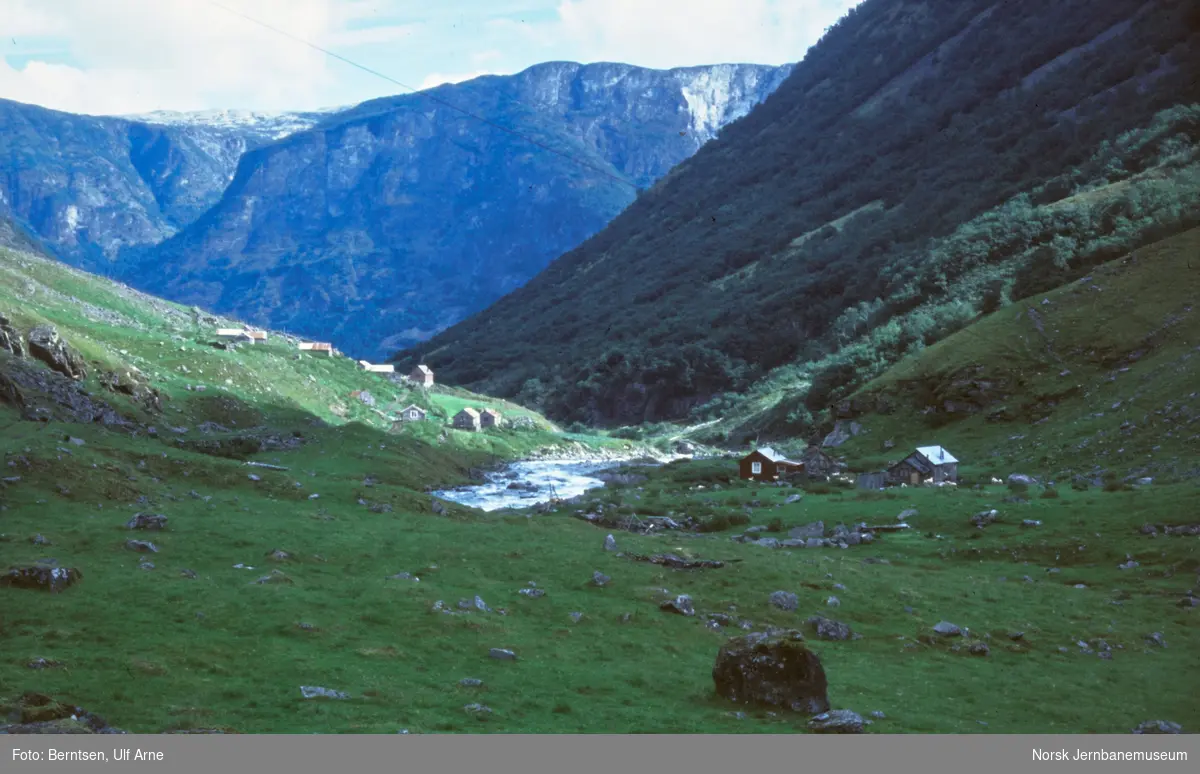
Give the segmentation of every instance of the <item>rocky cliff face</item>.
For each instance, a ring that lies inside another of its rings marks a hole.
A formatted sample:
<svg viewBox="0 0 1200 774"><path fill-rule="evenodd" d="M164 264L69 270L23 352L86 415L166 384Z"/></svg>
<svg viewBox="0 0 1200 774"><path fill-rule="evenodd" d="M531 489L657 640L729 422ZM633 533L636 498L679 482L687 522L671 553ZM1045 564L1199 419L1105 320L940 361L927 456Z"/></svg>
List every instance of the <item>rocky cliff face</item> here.
<svg viewBox="0 0 1200 774"><path fill-rule="evenodd" d="M283 130L306 128L317 122L318 114L300 114L286 117L251 116L239 122L204 115L158 114L139 119L75 115L0 99L0 213L7 213L17 224L70 264L108 273L116 272L123 250L155 245L177 232L216 202L231 180L239 158L247 150L275 140Z"/></svg>
<svg viewBox="0 0 1200 774"><path fill-rule="evenodd" d="M791 68L729 65L658 71L617 64L546 63L512 76L491 76L418 94L376 100L329 117L317 127L247 153L217 205L128 270L127 280L166 297L324 340L360 356L378 357L429 336L479 310L531 278L559 254L583 242L634 200L637 187L647 187L771 93Z"/></svg>

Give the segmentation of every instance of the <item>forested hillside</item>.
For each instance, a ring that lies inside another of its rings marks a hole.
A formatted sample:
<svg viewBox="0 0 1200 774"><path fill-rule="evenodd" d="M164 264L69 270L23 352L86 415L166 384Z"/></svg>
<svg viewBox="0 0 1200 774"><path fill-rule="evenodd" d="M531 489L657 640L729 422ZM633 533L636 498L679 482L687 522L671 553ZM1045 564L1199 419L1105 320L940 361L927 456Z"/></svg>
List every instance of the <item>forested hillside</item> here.
<svg viewBox="0 0 1200 774"><path fill-rule="evenodd" d="M1195 149L1200 140L1200 84L1200 8L1174 0L1051 3L930 0L921 3L867 0L826 33L774 95L648 191L604 230L486 311L396 358L403 363L425 360L446 380L533 402L557 418L602 422L656 421L720 410L769 374L806 394L789 418L799 429L809 409L822 407L896 360L961 328L980 313L1078 276L1088 267L1195 223L1199 188Z"/></svg>

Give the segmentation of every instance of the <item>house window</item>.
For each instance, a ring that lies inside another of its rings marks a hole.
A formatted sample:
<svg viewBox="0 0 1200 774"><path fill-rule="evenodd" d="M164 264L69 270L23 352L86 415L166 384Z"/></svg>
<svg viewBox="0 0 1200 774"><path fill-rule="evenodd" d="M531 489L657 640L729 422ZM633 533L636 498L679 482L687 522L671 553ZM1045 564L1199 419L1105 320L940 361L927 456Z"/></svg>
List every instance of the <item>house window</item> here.
<svg viewBox="0 0 1200 774"><path fill-rule="evenodd" d="M751 466L752 474L757 475L762 473L762 462L754 461Z"/></svg>

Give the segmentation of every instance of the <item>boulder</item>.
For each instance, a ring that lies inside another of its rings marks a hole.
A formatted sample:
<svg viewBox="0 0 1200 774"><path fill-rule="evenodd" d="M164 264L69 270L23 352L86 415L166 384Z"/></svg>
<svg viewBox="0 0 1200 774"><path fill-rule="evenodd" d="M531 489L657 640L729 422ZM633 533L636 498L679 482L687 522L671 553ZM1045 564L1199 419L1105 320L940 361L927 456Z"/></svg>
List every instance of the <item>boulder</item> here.
<svg viewBox="0 0 1200 774"><path fill-rule="evenodd" d="M58 592L79 581L82 577L82 573L76 568L63 568L46 565L33 565L29 566L12 568L0 577L0 586L7 586L17 588Z"/></svg>
<svg viewBox="0 0 1200 774"><path fill-rule="evenodd" d="M970 523L980 529L995 523L999 514L997 510L993 509L974 514L970 519Z"/></svg>
<svg viewBox="0 0 1200 774"><path fill-rule="evenodd" d="M86 377L87 370L81 355L67 345L53 326L43 325L35 328L30 332L28 342L30 355L44 363L53 370L73 380L81 380Z"/></svg>
<svg viewBox="0 0 1200 774"><path fill-rule="evenodd" d="M802 526L793 528L788 533L790 538L796 539L823 538L825 531L825 526L823 522L819 521Z"/></svg>
<svg viewBox="0 0 1200 774"><path fill-rule="evenodd" d="M663 601L660 605L660 609L686 616L694 616L695 612L691 597L685 594L668 600Z"/></svg>
<svg viewBox="0 0 1200 774"><path fill-rule="evenodd" d="M789 710L814 716L829 710L826 675L817 654L810 650L800 632L790 630L772 634L759 632L731 639L722 646L717 656L712 673L716 691L721 696L742 704L750 703Z"/></svg>
<svg viewBox="0 0 1200 774"><path fill-rule="evenodd" d="M943 637L951 637L962 636L963 633L960 627L948 621L942 621L933 626L933 631L937 634Z"/></svg>
<svg viewBox="0 0 1200 774"><path fill-rule="evenodd" d="M166 528L167 517L164 515L145 512L139 512L132 517L126 525L129 530L145 530L160 531Z"/></svg>
<svg viewBox="0 0 1200 774"><path fill-rule="evenodd" d="M0 350L6 351L17 357L23 357L25 353L24 345L21 337L17 330L13 327L10 320L2 314L0 314Z"/></svg>
<svg viewBox="0 0 1200 774"><path fill-rule="evenodd" d="M864 719L857 713L850 710L832 710L813 717L808 723L809 730L816 733L855 734L863 732Z"/></svg>
<svg viewBox="0 0 1200 774"><path fill-rule="evenodd" d="M853 630L847 624L820 616L815 616L808 619L806 623L813 631L818 639L829 641L843 641L851 639L854 635Z"/></svg>
<svg viewBox="0 0 1200 774"><path fill-rule="evenodd" d="M1179 734L1183 733L1181 725L1170 721L1158 720L1150 720L1142 723L1132 730L1132 734Z"/></svg>
<svg viewBox="0 0 1200 774"><path fill-rule="evenodd" d="M795 593L779 590L771 593L769 597L769 603L774 607L784 611L795 611L798 607L799 599Z"/></svg>

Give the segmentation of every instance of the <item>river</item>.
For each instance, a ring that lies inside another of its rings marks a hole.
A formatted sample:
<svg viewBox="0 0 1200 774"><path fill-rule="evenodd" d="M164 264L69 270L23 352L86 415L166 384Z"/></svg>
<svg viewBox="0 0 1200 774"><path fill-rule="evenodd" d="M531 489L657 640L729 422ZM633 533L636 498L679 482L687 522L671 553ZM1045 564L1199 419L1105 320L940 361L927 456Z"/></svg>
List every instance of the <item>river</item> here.
<svg viewBox="0 0 1200 774"><path fill-rule="evenodd" d="M595 475L623 464L619 461L583 461L569 460L534 460L511 463L496 471L486 473L485 483L433 492L434 497L487 511L492 511L510 507L523 508L546 502L553 498L570 499L594 488L604 486L605 482Z"/></svg>

